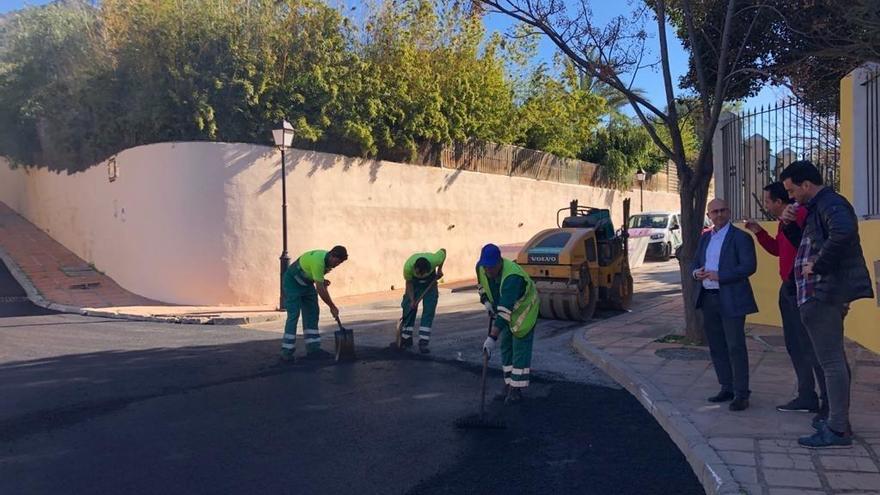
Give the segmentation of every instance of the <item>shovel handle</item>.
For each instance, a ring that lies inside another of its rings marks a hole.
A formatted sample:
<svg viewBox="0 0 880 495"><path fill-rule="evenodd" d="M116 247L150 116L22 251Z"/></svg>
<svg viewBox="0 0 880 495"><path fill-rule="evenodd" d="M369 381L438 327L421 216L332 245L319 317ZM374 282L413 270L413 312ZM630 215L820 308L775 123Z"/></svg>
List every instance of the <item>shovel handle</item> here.
<svg viewBox="0 0 880 495"><path fill-rule="evenodd" d="M484 349L482 353L483 357L483 363L481 381L481 394L480 415L481 419L485 417L486 386L486 379L487 375L488 363L489 358L487 353Z"/></svg>
<svg viewBox="0 0 880 495"><path fill-rule="evenodd" d="M482 351L483 364L481 378L481 394L480 415L481 419L485 418L486 385L486 381L488 368L489 356L486 350L484 348ZM490 316L489 321L489 331L491 331L493 320Z"/></svg>

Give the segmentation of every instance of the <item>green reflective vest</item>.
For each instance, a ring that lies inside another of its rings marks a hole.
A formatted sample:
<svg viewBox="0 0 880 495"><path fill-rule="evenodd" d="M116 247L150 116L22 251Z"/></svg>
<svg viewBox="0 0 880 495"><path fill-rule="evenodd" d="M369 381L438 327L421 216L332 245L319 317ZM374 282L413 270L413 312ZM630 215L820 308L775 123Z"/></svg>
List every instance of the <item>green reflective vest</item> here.
<svg viewBox="0 0 880 495"><path fill-rule="evenodd" d="M539 301L535 284L519 265L512 261L503 258L503 264L500 287L500 296L503 300L504 283L506 278L512 275L517 275L523 278L527 284L523 295L517 300L512 308L497 307L499 316L508 321L513 335L518 338L523 338L535 327L539 310ZM484 267L478 267L478 280L483 290L490 302L496 306Z"/></svg>

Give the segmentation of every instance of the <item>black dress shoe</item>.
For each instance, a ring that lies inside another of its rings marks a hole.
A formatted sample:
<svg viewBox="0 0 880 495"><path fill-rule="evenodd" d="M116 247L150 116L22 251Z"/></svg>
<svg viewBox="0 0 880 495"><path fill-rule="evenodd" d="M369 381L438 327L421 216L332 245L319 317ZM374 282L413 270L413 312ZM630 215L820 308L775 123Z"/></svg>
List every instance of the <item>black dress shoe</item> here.
<svg viewBox="0 0 880 495"><path fill-rule="evenodd" d="M729 401L734 399L734 394L731 392L721 391L716 395L708 398L707 400L712 403L719 403Z"/></svg>
<svg viewBox="0 0 880 495"><path fill-rule="evenodd" d="M729 411L741 411L747 409L749 406L749 400L745 398L735 398L729 405Z"/></svg>

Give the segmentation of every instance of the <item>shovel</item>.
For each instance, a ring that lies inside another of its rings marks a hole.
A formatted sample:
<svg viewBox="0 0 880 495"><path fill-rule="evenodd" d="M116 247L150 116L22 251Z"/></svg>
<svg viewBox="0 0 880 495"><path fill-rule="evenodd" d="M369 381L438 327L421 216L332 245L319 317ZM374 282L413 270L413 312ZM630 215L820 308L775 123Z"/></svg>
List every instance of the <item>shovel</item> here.
<svg viewBox="0 0 880 495"><path fill-rule="evenodd" d="M344 328L338 316L335 318L339 328L335 333L334 331L335 343L335 362L346 361L352 361L356 359L354 348L354 338L352 330Z"/></svg>

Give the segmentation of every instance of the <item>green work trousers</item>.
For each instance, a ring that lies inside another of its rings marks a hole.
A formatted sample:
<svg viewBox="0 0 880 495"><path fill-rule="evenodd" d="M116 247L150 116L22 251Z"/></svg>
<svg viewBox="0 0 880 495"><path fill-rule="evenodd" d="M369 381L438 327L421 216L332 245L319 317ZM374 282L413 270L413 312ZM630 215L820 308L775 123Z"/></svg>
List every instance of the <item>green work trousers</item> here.
<svg viewBox="0 0 880 495"><path fill-rule="evenodd" d="M530 368L534 336L534 330L530 331L527 335L522 338L516 338L508 328L507 328L500 332L500 343L502 363L505 384L517 388L524 388L529 386Z"/></svg>
<svg viewBox="0 0 880 495"><path fill-rule="evenodd" d="M287 314L282 344L282 352L291 354L295 353L296 343L297 324L301 313L303 321L303 330L307 352L311 353L320 349L320 336L318 328L319 314L318 297L317 292L313 284L304 286L294 281L285 284L285 306Z"/></svg>
<svg viewBox="0 0 880 495"><path fill-rule="evenodd" d="M430 342L431 330L439 297L439 292L436 284L433 284L436 279L432 276L424 279L413 279L413 297L418 298L427 288L427 291L421 301L422 308L419 331L419 341ZM418 308L412 311L410 299L405 293L401 303L403 314L403 322L402 337L406 339L412 337L413 329Z"/></svg>

